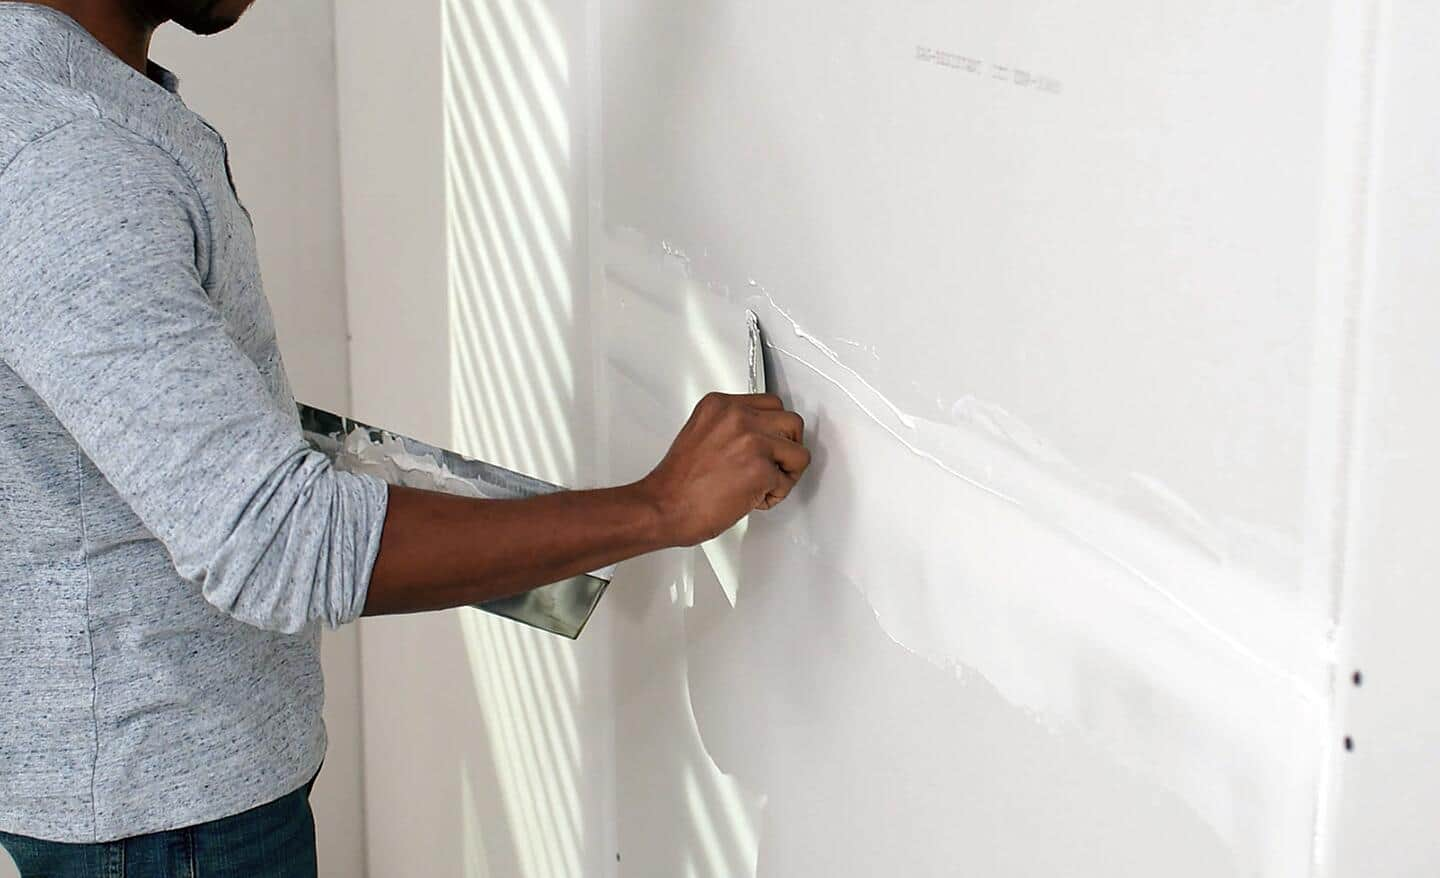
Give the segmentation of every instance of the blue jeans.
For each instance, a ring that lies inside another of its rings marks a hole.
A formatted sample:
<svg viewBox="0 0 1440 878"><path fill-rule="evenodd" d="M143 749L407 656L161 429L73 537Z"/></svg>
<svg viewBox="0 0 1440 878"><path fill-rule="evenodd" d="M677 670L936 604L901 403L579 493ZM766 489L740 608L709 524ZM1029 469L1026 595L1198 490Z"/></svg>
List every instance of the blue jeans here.
<svg viewBox="0 0 1440 878"><path fill-rule="evenodd" d="M316 878L317 864L313 817L309 803L311 783L278 800L234 816L186 828L98 844L63 844L0 833L0 845L14 860L23 878Z"/></svg>

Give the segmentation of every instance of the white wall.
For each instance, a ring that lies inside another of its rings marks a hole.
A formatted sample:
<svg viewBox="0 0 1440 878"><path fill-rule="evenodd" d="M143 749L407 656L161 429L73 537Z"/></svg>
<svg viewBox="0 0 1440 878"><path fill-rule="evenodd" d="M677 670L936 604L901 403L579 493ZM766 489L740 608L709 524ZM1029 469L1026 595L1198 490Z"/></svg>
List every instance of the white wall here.
<svg viewBox="0 0 1440 878"><path fill-rule="evenodd" d="M556 63L584 41L577 1L525 0L509 3L429 0L397 8L380 0L336 2L346 238L355 416L566 484L593 479L593 429L586 347L590 332L584 288L585 211L581 65ZM379 876L602 875L615 857L606 823L610 792L608 617L602 613L576 645L467 611L363 622L368 839L371 874ZM550 111L543 134L527 126L536 99ZM530 137L545 137L544 153L531 150Z"/></svg>
<svg viewBox="0 0 1440 878"><path fill-rule="evenodd" d="M652 465L701 391L740 385L744 364L733 352L746 306L763 318L774 385L807 416L817 460L807 485L778 513L754 517L738 558L739 601L731 607L701 554L672 553L624 564L591 632L574 648L463 612L367 625L364 647L370 857L375 874L557 875L1353 875L1384 861L1398 874L1429 874L1440 858L1422 824L1436 783L1424 671L1435 663L1420 613L1404 619L1408 590L1440 561L1423 527L1436 480L1429 466L1429 223L1437 201L1422 84L1434 17L1413 3L1224 4L1017 4L434 0L397 19L379 1L338 3L342 143L357 415L571 482L625 481ZM1349 671L1369 664L1378 678L1354 688Z"/></svg>
<svg viewBox="0 0 1440 878"><path fill-rule="evenodd" d="M618 840L629 874L867 875L898 867L908 875L1298 875L1310 863L1322 769L1328 751L1330 581L1309 574L1333 535L1312 529L1311 512L1327 503L1332 405L1324 346L1335 317L1316 284L1330 244L1314 219L1326 211L1331 13L1322 3L1277 5L1105 4L798 3L601 0L597 16L603 289L611 471L621 480L649 466L710 374L691 313L756 308L768 332L777 387L809 418L818 463L797 503L751 523L738 605L731 610L701 564L689 599L683 570L622 568L617 676ZM653 587L679 579L678 600Z"/></svg>
<svg viewBox="0 0 1440 878"><path fill-rule="evenodd" d="M158 33L151 56L180 75L182 96L226 136L238 189L255 222L264 283L275 314L280 345L298 399L343 410L349 401L345 287L340 215L333 15L329 0L258 2L235 29L213 38L198 38L170 25ZM324 636L322 655L326 679L326 721L330 742L325 765L313 795L322 875L350 878L364 872L361 766L360 693L357 630L354 626Z"/></svg>

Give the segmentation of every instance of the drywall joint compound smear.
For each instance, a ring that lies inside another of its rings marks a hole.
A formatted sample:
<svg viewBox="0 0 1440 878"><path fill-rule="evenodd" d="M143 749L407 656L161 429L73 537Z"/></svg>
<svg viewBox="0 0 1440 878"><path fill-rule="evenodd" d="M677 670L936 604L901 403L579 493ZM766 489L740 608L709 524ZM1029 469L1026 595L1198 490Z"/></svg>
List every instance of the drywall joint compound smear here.
<svg viewBox="0 0 1440 878"><path fill-rule="evenodd" d="M1055 447L999 407L962 394L955 421L949 424L905 412L862 373L880 362L869 355L852 364L778 302L784 295L749 277L734 286L700 279L704 266L674 242L649 243L635 230L617 230L609 237L610 291L622 329L617 335L689 338L675 316L695 309L756 310L765 328L777 388L808 419L819 466L793 502L799 509L754 526L785 528L791 543L864 597L880 627L895 644L964 679L978 674L1017 707L1058 733L1080 732L1124 765L1175 792L1260 874L1292 874L1306 863L1327 704L1330 626L1322 611L1229 563L1225 533L1156 479L1134 475L1137 492L1155 502L1139 506L1080 473ZM613 365L627 377L649 373L644 356L623 342L610 348ZM651 376L642 395L661 408L670 389ZM1276 846L1277 836L1300 841Z"/></svg>

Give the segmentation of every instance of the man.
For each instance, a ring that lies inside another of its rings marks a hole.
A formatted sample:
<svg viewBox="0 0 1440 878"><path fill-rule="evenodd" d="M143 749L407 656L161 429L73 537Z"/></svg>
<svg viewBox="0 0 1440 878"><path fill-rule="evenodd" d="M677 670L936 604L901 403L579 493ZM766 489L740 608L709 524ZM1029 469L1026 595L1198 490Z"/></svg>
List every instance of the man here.
<svg viewBox="0 0 1440 878"><path fill-rule="evenodd" d="M299 876L315 874L313 825L306 797L325 752L318 630L370 615L450 608L513 594L667 546L696 544L725 530L745 513L783 501L809 464L800 419L772 396L708 396L651 475L629 486L498 503L404 489L336 470L303 443L256 268L252 227L232 188L224 141L178 99L174 76L147 60L151 33L169 19L202 34L221 30L237 21L250 0L53 0L0 3L0 689L0 841L27 875Z"/></svg>

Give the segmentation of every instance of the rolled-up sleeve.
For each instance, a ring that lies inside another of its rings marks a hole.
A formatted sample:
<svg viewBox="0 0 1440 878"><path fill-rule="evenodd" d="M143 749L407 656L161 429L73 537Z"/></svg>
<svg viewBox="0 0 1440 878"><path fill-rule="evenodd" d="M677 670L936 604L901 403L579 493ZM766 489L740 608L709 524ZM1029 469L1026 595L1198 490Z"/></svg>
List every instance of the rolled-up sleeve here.
<svg viewBox="0 0 1440 878"><path fill-rule="evenodd" d="M98 119L71 123L29 146L0 175L0 357L40 398L151 533L166 547L180 576L198 585L207 601L241 621L268 630L294 634L317 620L336 627L361 615L386 511L387 487L379 479L336 471L324 456L308 449L294 415L271 395L256 364L238 347L204 285L210 229L198 191L178 164L158 147Z"/></svg>

